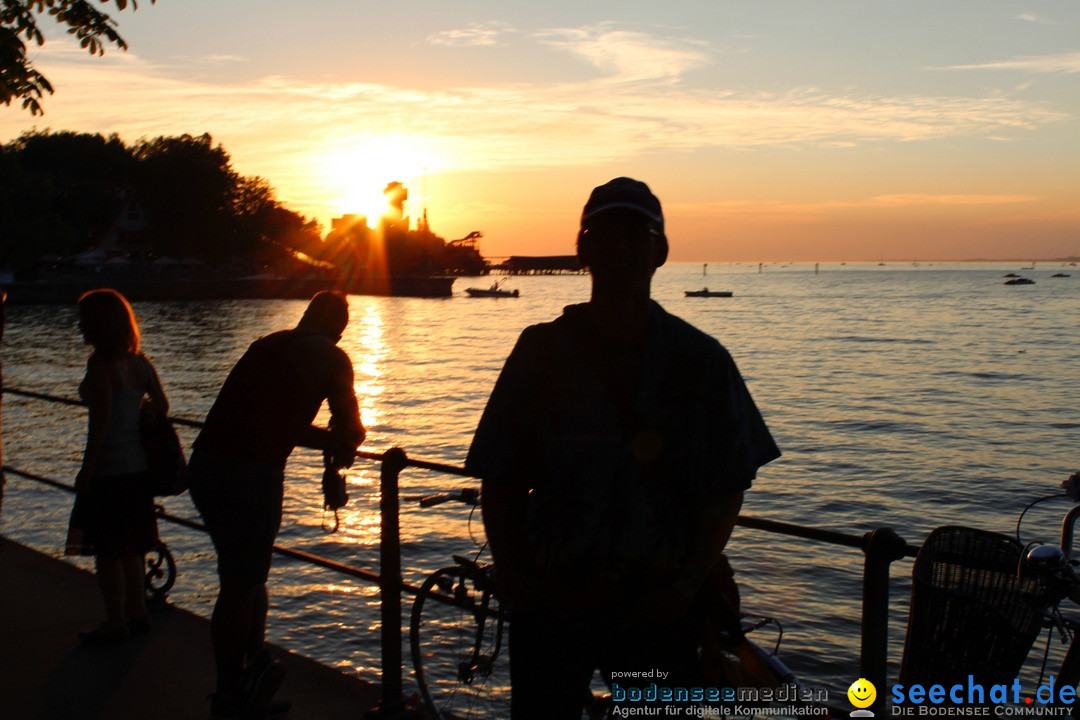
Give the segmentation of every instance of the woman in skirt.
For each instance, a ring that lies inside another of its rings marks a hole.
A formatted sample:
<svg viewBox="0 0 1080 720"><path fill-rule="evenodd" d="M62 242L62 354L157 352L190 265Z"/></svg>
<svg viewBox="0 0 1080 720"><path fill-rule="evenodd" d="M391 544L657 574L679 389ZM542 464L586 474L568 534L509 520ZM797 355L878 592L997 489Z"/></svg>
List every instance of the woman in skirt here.
<svg viewBox="0 0 1080 720"><path fill-rule="evenodd" d="M147 459L140 437L140 407L147 396L157 412L167 414L168 405L154 366L140 352L140 337L134 312L126 299L113 289L87 291L78 301L79 327L85 342L93 348L79 392L89 411L87 440L82 465L76 479L76 498L69 531L68 554L94 555L98 582L107 616L98 628L79 634L87 645L114 645L126 642L131 633L150 630L144 583L145 553L158 542L157 528L147 470Z"/></svg>

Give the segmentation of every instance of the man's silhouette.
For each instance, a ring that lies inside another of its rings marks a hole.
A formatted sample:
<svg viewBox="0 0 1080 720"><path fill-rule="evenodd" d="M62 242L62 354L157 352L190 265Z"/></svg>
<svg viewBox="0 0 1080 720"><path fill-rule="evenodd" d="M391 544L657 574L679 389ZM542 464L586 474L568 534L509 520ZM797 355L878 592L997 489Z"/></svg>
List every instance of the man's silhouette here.
<svg viewBox="0 0 1080 720"><path fill-rule="evenodd" d="M511 607L512 718L579 719L591 677L597 666L619 686L701 686L697 649L701 636L701 617L694 607L706 577L724 562L720 557L757 468L780 455L730 355L716 340L668 313L649 298L653 272L666 261L668 246L660 202L643 182L621 177L594 189L583 211L577 255L593 276L590 301L567 307L560 318L525 329L506 362L476 432L465 466L483 479L482 508L500 587Z"/></svg>
<svg viewBox="0 0 1080 720"><path fill-rule="evenodd" d="M336 345L349 320L346 297L329 291L316 294L295 329L273 333L254 342L230 372L195 442L189 469L191 496L205 521L217 551L220 589L210 625L217 673L217 687L212 699L211 718L259 717L288 708L269 704L284 675L284 668L263 651L268 603L266 584L271 563L272 547L281 523L284 475L287 458L298 443L329 451L338 467L350 465L365 434L354 393L352 360ZM332 431L311 426L324 399L328 401L332 417Z"/></svg>

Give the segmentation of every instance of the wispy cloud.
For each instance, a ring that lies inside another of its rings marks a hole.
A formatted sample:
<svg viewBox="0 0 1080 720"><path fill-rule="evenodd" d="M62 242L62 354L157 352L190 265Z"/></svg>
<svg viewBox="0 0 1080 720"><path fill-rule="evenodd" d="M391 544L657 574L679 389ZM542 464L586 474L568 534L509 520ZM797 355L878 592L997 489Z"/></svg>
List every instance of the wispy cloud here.
<svg viewBox="0 0 1080 720"><path fill-rule="evenodd" d="M348 137L389 135L427 138L428 172L572 167L621 161L649 152L690 151L706 148L751 149L757 147L850 147L867 143L896 143L948 138L1013 138L1072 117L1045 104L1001 97L888 96L869 93L836 94L813 88L781 93L752 93L689 88L677 81L681 73L710 61L707 50L692 42L673 41L607 28L548 35L544 42L586 58L604 71L598 76L573 82L508 84L428 90L370 83L322 83L286 77L269 77L245 84L167 76L128 52L87 61L79 52L55 51L39 62L58 90L48 100L40 127L118 133L129 142L143 136L209 132L230 150L240 172L269 177L284 197L302 207L318 205L328 192L316 158L330 154ZM11 109L0 114L0 138L14 138L33 121ZM954 204L972 196L948 196Z"/></svg>
<svg viewBox="0 0 1080 720"><path fill-rule="evenodd" d="M1025 13L1017 16L1017 19L1028 23L1048 25L1062 25L1063 23L1051 20L1029 13Z"/></svg>
<svg viewBox="0 0 1080 720"><path fill-rule="evenodd" d="M492 46L504 43L509 37L517 34L516 30L508 23L495 21L491 22L470 24L464 28L452 29L430 34L427 39L428 44L456 47Z"/></svg>
<svg viewBox="0 0 1080 720"><path fill-rule="evenodd" d="M177 57L178 61L199 65L207 65L216 66L249 62L250 58L237 55L227 54L211 54L209 55L182 55Z"/></svg>
<svg viewBox="0 0 1080 720"><path fill-rule="evenodd" d="M1080 72L1080 51L1050 55L1032 56L1022 56L1008 60L971 64L953 65L933 69L950 70L1010 70L1049 74L1054 73L1060 73L1071 74Z"/></svg>
<svg viewBox="0 0 1080 720"><path fill-rule="evenodd" d="M717 146L739 148L767 145L847 145L871 141L913 141L955 136L1000 136L1061 121L1069 116L1039 104L1004 98L885 97L868 94L835 95L812 89L779 94L719 92L629 83L611 87L606 77L577 83L500 85L427 91L366 83L326 84L274 76L246 84L203 83L94 62L49 66L59 92L48 100L46 122L56 116L84 127L115 127L122 132L139 134L181 131L250 134L264 141L268 134L293 142L309 143L363 129L370 133L405 131L443 138L465 149L458 160L470 166L536 165L547 166L616 159L647 150ZM9 132L26 120L5 112L0 125ZM102 88L109 88L109 102L101 102Z"/></svg>
<svg viewBox="0 0 1080 720"><path fill-rule="evenodd" d="M668 78L678 78L690 70L705 66L712 62L712 55L706 42L691 38L676 38L620 29L610 22L582 28L544 30L534 34L535 38L547 46L574 54L592 64L615 82Z"/></svg>

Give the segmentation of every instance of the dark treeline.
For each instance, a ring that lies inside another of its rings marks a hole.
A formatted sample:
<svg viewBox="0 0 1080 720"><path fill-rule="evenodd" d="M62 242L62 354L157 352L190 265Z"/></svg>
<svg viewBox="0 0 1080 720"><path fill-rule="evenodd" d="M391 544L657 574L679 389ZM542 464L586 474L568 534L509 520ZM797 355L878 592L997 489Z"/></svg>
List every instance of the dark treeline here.
<svg viewBox="0 0 1080 720"><path fill-rule="evenodd" d="M319 224L283 207L267 180L237 174L225 149L208 135L145 138L129 146L115 135L44 131L27 133L0 147L0 264L19 271L52 256L65 257L93 248L118 244L148 260L161 257L189 258L219 270L240 270L277 265L292 258L293 250L316 251L321 244ZM138 232L117 233L125 216L140 218Z"/></svg>

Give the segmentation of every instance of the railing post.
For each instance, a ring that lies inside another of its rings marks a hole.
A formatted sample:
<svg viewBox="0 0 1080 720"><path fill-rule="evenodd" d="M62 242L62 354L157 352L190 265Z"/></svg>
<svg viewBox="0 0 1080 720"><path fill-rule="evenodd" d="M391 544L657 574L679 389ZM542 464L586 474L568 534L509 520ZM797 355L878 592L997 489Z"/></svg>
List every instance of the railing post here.
<svg viewBox="0 0 1080 720"><path fill-rule="evenodd" d="M407 707L404 701L402 645L402 615L401 604L402 586L399 517L399 474L408 465L407 456L401 448L394 447L384 453L380 473L380 505L381 523L380 546L380 598L382 675L381 698L377 706L365 714L366 720L391 720L420 717L419 713Z"/></svg>
<svg viewBox="0 0 1080 720"><path fill-rule="evenodd" d="M883 717L886 710L887 678L888 617L890 564L904 556L907 545L891 528L880 528L863 535L863 549L865 556L863 583L863 598L860 677L870 681L876 687L876 700L871 707L876 717Z"/></svg>

